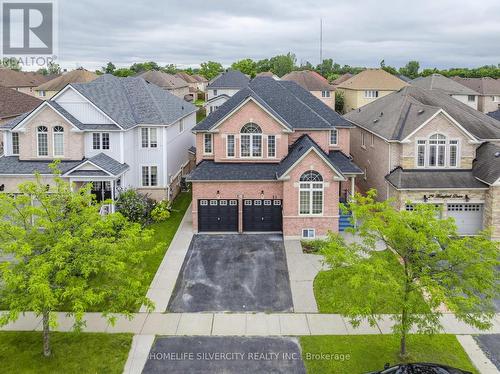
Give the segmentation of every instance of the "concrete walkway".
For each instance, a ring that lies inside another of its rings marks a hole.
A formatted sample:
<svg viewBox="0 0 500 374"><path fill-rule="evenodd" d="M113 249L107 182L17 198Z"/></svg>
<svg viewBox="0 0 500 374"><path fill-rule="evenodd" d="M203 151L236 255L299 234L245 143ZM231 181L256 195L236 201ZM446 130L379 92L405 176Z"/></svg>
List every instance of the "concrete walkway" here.
<svg viewBox="0 0 500 374"><path fill-rule="evenodd" d="M158 269L147 293L147 297L154 302L155 306L154 312L165 312L187 252L193 236L191 204L187 209L178 229L175 234L165 255ZM139 312L146 312L146 308L142 306Z"/></svg>
<svg viewBox="0 0 500 374"><path fill-rule="evenodd" d="M497 374L498 371L494 364L491 362L478 345L474 339L471 335L459 335L456 337L469 357L474 366L478 369L481 374Z"/></svg>

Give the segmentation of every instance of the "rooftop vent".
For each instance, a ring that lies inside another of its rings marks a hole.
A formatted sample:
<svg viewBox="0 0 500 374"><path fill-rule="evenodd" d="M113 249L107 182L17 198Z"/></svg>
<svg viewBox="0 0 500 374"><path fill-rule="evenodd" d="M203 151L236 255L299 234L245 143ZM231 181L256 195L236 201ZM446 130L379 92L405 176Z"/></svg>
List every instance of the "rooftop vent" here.
<svg viewBox="0 0 500 374"><path fill-rule="evenodd" d="M425 112L425 110L423 109L419 109L418 112L418 114L421 114Z"/></svg>
<svg viewBox="0 0 500 374"><path fill-rule="evenodd" d="M380 114L380 117L382 117L384 113L382 111Z"/></svg>
<svg viewBox="0 0 500 374"><path fill-rule="evenodd" d="M376 119L372 121L374 122L375 123L376 123L380 120Z"/></svg>
<svg viewBox="0 0 500 374"><path fill-rule="evenodd" d="M496 151L498 152L495 152L494 157L496 157L496 158L500 157L500 151Z"/></svg>

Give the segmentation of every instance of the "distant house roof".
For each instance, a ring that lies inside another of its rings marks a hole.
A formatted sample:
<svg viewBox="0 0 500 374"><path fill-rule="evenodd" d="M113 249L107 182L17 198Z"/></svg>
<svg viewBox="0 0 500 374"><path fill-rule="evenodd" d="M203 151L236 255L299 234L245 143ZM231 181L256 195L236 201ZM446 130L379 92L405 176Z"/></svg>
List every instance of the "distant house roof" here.
<svg viewBox="0 0 500 374"><path fill-rule="evenodd" d="M185 101L153 84L147 83L144 79L133 77L120 78L106 73L90 83L74 83L69 85L72 87L94 104L120 126L124 129L129 129L140 124L166 125L171 124L197 110L196 106ZM107 125L83 124L70 114L54 100L49 100L40 105L49 105L60 113L81 130L91 129L96 126L109 126ZM4 126L8 128L13 128L21 122L28 114L16 118Z"/></svg>
<svg viewBox="0 0 500 374"><path fill-rule="evenodd" d="M14 117L24 113L32 110L36 107L42 103L42 101L30 95L19 92L13 89L0 86L0 119L4 119Z"/></svg>
<svg viewBox="0 0 500 374"><path fill-rule="evenodd" d="M235 89L241 89L247 87L250 80L249 77L237 70L229 70L222 73L209 82L208 88L213 89L220 89L224 88Z"/></svg>
<svg viewBox="0 0 500 374"><path fill-rule="evenodd" d="M333 86L329 84L328 80L315 71L305 70L299 71L293 71L283 76L280 80L291 81L296 83L305 89L309 91L325 91L334 90Z"/></svg>
<svg viewBox="0 0 500 374"><path fill-rule="evenodd" d="M422 88L429 89L433 90L438 89L450 95L477 95L479 93L455 81L440 74L432 74L425 77L419 77L411 81L410 83L415 86Z"/></svg>
<svg viewBox="0 0 500 374"><path fill-rule="evenodd" d="M499 121L500 121L500 108L499 110L495 110L497 111L487 113L487 115Z"/></svg>
<svg viewBox="0 0 500 374"><path fill-rule="evenodd" d="M182 72L178 72L174 75L177 76L179 78L183 79L185 82L190 83L198 83L198 80L194 78L194 77L190 75L185 72L181 71Z"/></svg>
<svg viewBox="0 0 500 374"><path fill-rule="evenodd" d="M397 77L405 82L410 83L412 79L404 75L400 74L398 74Z"/></svg>
<svg viewBox="0 0 500 374"><path fill-rule="evenodd" d="M477 178L491 185L500 179L500 146L494 144L489 142L486 142L479 147L476 151L476 158L473 163L473 175Z"/></svg>
<svg viewBox="0 0 500 374"><path fill-rule="evenodd" d="M198 81L198 82L203 83L208 83L208 80L204 77L200 75L196 74L195 73L192 77Z"/></svg>
<svg viewBox="0 0 500 374"><path fill-rule="evenodd" d="M408 85L409 84L382 69L366 69L348 79L337 86L339 88L357 90L377 90L396 91Z"/></svg>
<svg viewBox="0 0 500 374"><path fill-rule="evenodd" d="M331 85L337 86L342 83L346 81L352 77L353 77L353 74L349 73L344 73L336 79L332 81Z"/></svg>
<svg viewBox="0 0 500 374"><path fill-rule="evenodd" d="M177 89L180 88L187 87L188 83L184 80L174 75L158 71L152 70L142 72L135 75L135 77L143 78L146 81L167 90Z"/></svg>
<svg viewBox="0 0 500 374"><path fill-rule="evenodd" d="M0 86L11 88L22 87L35 87L49 80L50 78L41 74L33 72L28 72L16 71L6 68L0 68Z"/></svg>
<svg viewBox="0 0 500 374"><path fill-rule="evenodd" d="M207 131L216 125L227 115L248 99L251 98L261 105L286 126L289 130L296 129L329 129L335 127L353 127L353 125L309 92L294 82L279 80L279 81L266 77L258 77L253 79L247 87L239 91L212 113L194 127L193 131Z"/></svg>
<svg viewBox="0 0 500 374"><path fill-rule="evenodd" d="M488 186L475 178L472 171L464 169L448 170L436 170L414 169L404 169L398 167L385 177L387 181L397 189L401 190L414 189L424 190L427 189L444 189L459 188L482 189L487 189Z"/></svg>
<svg viewBox="0 0 500 374"><path fill-rule="evenodd" d="M268 72L261 72L256 74L256 77L270 77L279 80L280 78L272 72L270 71L266 71Z"/></svg>
<svg viewBox="0 0 500 374"><path fill-rule="evenodd" d="M273 181L277 180L281 177L305 154L313 148L324 158L326 163L330 164L340 175L347 174L359 174L363 172L347 156L340 152L328 155L307 135L303 135L292 145L288 154L280 163L222 163L205 160L200 163L187 177L187 181L231 181L250 180Z"/></svg>
<svg viewBox="0 0 500 374"><path fill-rule="evenodd" d="M35 90L40 91L59 91L63 88L70 83L84 83L91 82L99 76L92 72L88 71L84 69L76 69L44 83L35 88Z"/></svg>
<svg viewBox="0 0 500 374"><path fill-rule="evenodd" d="M453 98L439 90L432 90L424 89L413 86L409 86L380 98L360 108L347 113L344 117L363 128L391 141L400 141L404 139L426 121L442 109L454 119L467 131L478 139L500 139L500 122L484 114Z"/></svg>
<svg viewBox="0 0 500 374"><path fill-rule="evenodd" d="M500 79L496 79L488 77L478 78L464 78L456 76L451 78L452 79L457 82L477 92L482 95L500 95Z"/></svg>

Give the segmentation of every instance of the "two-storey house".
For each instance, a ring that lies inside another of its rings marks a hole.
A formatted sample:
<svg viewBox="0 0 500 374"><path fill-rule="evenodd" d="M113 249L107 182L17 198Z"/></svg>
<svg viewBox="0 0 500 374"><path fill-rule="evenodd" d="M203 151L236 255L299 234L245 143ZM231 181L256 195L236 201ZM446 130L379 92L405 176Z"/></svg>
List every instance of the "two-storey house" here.
<svg viewBox="0 0 500 374"><path fill-rule="evenodd" d="M500 109L500 79L495 79L490 77L474 78L464 78L456 76L457 77L452 77L453 80L477 92L478 92L478 110L484 113L494 112Z"/></svg>
<svg viewBox="0 0 500 374"><path fill-rule="evenodd" d="M197 167L188 175L187 180L192 182L193 200L192 208L194 229L199 232L211 231L230 232L283 232L285 237L308 238L325 236L328 231L339 231L339 201L346 198L353 190L355 177L363 172L351 161L349 154L349 132L353 126L320 100L294 82L277 80L266 77L257 77L246 87L227 100L221 107L195 126Z"/></svg>
<svg viewBox="0 0 500 374"><path fill-rule="evenodd" d="M250 79L246 75L239 71L230 69L222 73L209 82L206 88L207 91L205 107L208 115L218 109L221 105L240 90L248 86Z"/></svg>
<svg viewBox="0 0 500 374"><path fill-rule="evenodd" d="M33 178L35 172L39 172L48 184L52 184L49 164L56 159L61 160L59 166L63 178L75 183L76 187L89 182L93 183L93 192L98 200L114 198L121 188L131 187L149 194L156 199L170 199L171 181L188 160L188 149L194 145L194 137L191 131L196 122L195 117L196 107L141 78L120 78L109 75L104 75L89 83L69 84L51 99L43 102L33 110L18 117L0 128L3 132L5 155L0 158L0 191L15 192L19 183Z"/></svg>
<svg viewBox="0 0 500 374"><path fill-rule="evenodd" d="M410 86L349 113L345 117L358 127L351 133L351 152L355 162L364 170L364 176L358 179L358 185L363 192L371 188L377 189L379 199L393 198L401 209L412 210L415 204L426 203L437 205L443 217L454 217L460 234L472 234L484 228L493 228L493 238L500 238L500 122L454 99L444 92Z"/></svg>
<svg viewBox="0 0 500 374"><path fill-rule="evenodd" d="M299 71L293 71L283 76L281 79L295 82L302 87L318 98L331 108L335 110L335 90L334 86L329 84L328 80L315 71L307 70L301 70Z"/></svg>

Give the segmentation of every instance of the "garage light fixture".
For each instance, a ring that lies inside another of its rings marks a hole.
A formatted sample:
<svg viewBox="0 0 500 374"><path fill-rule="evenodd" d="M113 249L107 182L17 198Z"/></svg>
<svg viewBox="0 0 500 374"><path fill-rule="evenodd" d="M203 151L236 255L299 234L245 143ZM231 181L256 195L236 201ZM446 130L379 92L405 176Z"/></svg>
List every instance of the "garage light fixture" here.
<svg viewBox="0 0 500 374"><path fill-rule="evenodd" d="M263 200L264 196L264 192L265 191L261 190L261 197Z"/></svg>
<svg viewBox="0 0 500 374"><path fill-rule="evenodd" d="M466 193L465 197L465 201L468 202L470 201L470 199L468 195Z"/></svg>
<svg viewBox="0 0 500 374"><path fill-rule="evenodd" d="M217 198L220 198L220 192L221 191L217 190L216 195Z"/></svg>
<svg viewBox="0 0 500 374"><path fill-rule="evenodd" d="M426 202L428 201L428 199L427 195L424 195L423 197L423 201Z"/></svg>

